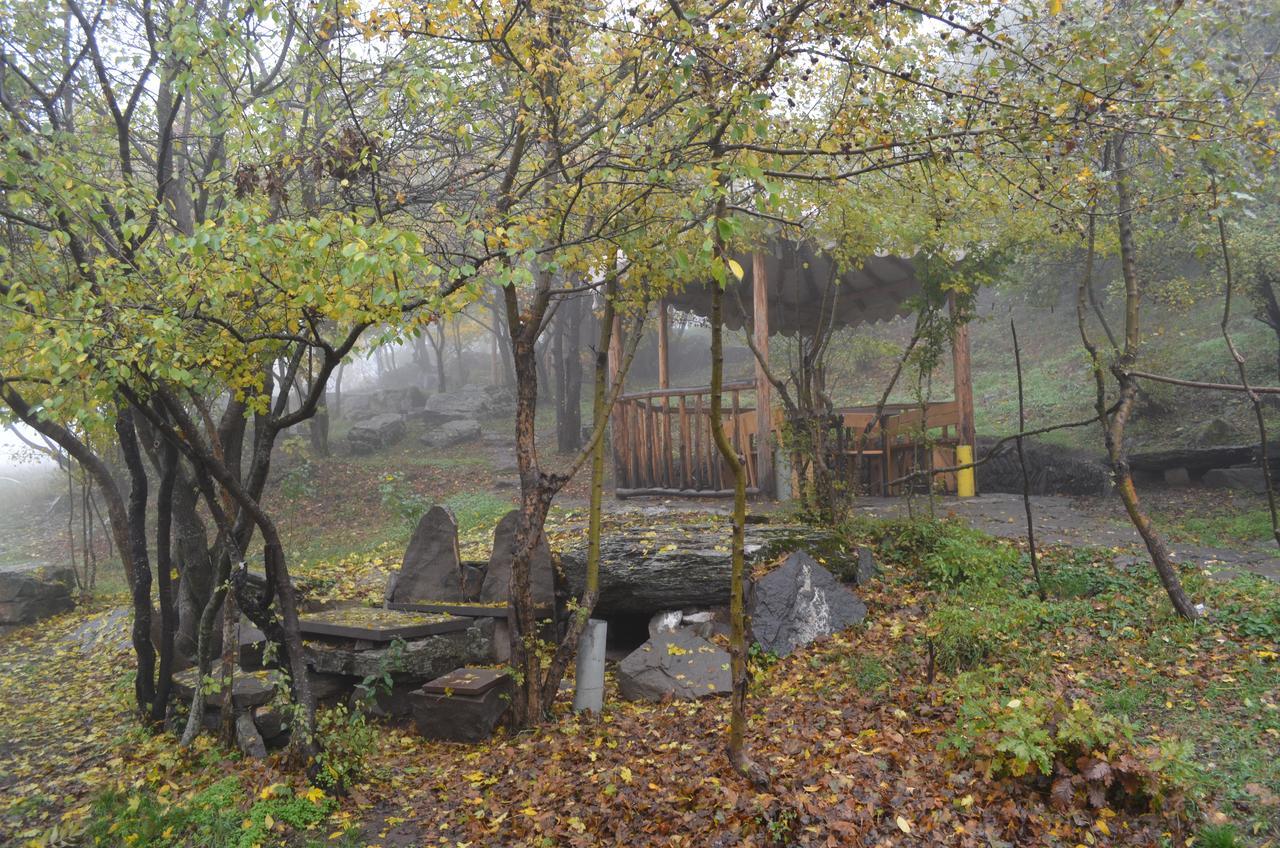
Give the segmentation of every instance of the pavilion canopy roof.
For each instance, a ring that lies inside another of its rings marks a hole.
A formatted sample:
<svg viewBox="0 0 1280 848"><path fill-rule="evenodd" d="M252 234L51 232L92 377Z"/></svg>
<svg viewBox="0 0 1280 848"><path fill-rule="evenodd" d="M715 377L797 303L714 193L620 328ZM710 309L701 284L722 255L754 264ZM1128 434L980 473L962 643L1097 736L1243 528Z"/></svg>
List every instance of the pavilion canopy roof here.
<svg viewBox="0 0 1280 848"><path fill-rule="evenodd" d="M776 239L771 242L765 259L770 333L788 335L809 331L834 309L835 327L848 327L890 319L908 314L907 300L920 293L921 287L911 260L896 256L868 257L860 267L843 270L833 282L832 259L811 242ZM724 325L736 331L753 319L753 263L750 255L736 255L745 273L741 282L731 276L722 301ZM700 285L691 285L666 299L675 308L709 318L713 280Z"/></svg>

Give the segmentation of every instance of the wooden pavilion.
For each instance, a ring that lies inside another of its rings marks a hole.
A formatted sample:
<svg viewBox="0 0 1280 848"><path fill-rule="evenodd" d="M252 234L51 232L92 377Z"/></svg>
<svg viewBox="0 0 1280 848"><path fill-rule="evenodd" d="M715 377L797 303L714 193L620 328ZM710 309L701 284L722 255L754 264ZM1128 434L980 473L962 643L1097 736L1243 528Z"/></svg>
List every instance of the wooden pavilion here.
<svg viewBox="0 0 1280 848"><path fill-rule="evenodd" d="M722 316L727 330L750 329L755 347L768 357L770 335L806 333L826 319L839 328L868 324L909 314L909 300L922 289L911 260L895 256L873 257L854 270L833 274L832 259L811 243L777 239L766 250L736 258L745 270L741 281L731 281L722 298ZM658 389L621 394L610 421L616 496L650 495L720 497L732 495L732 479L718 452L710 428L710 386L670 387L668 316L673 308L709 317L712 281L674 294L658 303ZM954 399L925 405L889 404L878 414L873 406L836 409L832 459L849 474L860 467L865 488L880 495L900 494L903 487L893 482L915 468L955 466L956 446L974 444L974 426L968 331L961 325L953 338ZM773 389L757 360L753 380L724 383L723 427L746 467L749 495L771 497L793 489L788 479L778 480L778 464L775 453L784 413L773 405ZM611 370L616 379L622 346L620 325L616 325L610 352ZM934 482L946 491L956 491L955 474L939 474ZM856 462L858 435L862 435L862 463Z"/></svg>

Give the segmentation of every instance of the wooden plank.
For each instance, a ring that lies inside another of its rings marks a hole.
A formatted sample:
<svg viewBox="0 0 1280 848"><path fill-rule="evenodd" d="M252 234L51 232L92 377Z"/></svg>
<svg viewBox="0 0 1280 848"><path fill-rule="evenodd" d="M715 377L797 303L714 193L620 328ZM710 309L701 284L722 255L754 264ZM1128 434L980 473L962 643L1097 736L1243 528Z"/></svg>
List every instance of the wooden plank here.
<svg viewBox="0 0 1280 848"><path fill-rule="evenodd" d="M697 396L692 424L693 428L693 455L691 463L694 477L693 488L697 489L706 488L703 466L702 432L701 421L703 417L701 396Z"/></svg>
<svg viewBox="0 0 1280 848"><path fill-rule="evenodd" d="M772 386L767 377L763 366L758 359L755 366L756 400L756 475L760 489L771 494L775 491L773 476L773 460L770 436L772 429L771 415L772 405ZM757 252L753 254L753 328L754 344L759 355L767 364L769 351L768 281L764 253Z"/></svg>
<svg viewBox="0 0 1280 848"><path fill-rule="evenodd" d="M619 399L632 400L638 400L659 397L677 397L681 396L710 395L710 386L695 387L654 390L622 394ZM736 381L731 383L725 383L722 388L722 393L734 390L754 390L754 381Z"/></svg>
<svg viewBox="0 0 1280 848"><path fill-rule="evenodd" d="M663 417L663 456L665 464L666 485L671 486L676 485L675 476L675 465L673 459L674 449L672 433L672 410L668 399L662 399Z"/></svg>
<svg viewBox="0 0 1280 848"><path fill-rule="evenodd" d="M680 461L682 486L686 489L691 488L690 449L689 419L686 398L681 395L678 400L680 440Z"/></svg>

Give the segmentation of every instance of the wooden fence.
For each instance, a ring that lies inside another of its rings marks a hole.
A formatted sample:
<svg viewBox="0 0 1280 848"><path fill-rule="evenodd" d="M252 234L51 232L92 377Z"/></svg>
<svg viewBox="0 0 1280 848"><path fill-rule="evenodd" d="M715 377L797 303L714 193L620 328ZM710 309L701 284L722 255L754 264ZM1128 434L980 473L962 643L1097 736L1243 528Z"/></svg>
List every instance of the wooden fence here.
<svg viewBox="0 0 1280 848"><path fill-rule="evenodd" d="M614 409L612 438L615 468L615 491L618 497L652 494L703 496L732 496L733 479L714 441L710 411L710 386L640 392L621 395ZM723 429L746 468L748 493L758 493L758 474L755 451L756 422L754 405L744 405L744 393L753 404L755 388L754 382L736 382L723 385Z"/></svg>

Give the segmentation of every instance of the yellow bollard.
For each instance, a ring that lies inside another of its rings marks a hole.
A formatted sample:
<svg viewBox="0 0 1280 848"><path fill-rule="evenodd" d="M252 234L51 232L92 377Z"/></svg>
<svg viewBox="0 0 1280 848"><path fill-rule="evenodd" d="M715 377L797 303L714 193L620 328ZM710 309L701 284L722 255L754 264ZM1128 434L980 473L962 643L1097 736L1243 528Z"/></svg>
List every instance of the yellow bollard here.
<svg viewBox="0 0 1280 848"><path fill-rule="evenodd" d="M973 497L975 493L975 484L974 469L970 467L957 470L957 493L959 497ZM956 445L956 466L970 465L973 460L972 445Z"/></svg>

